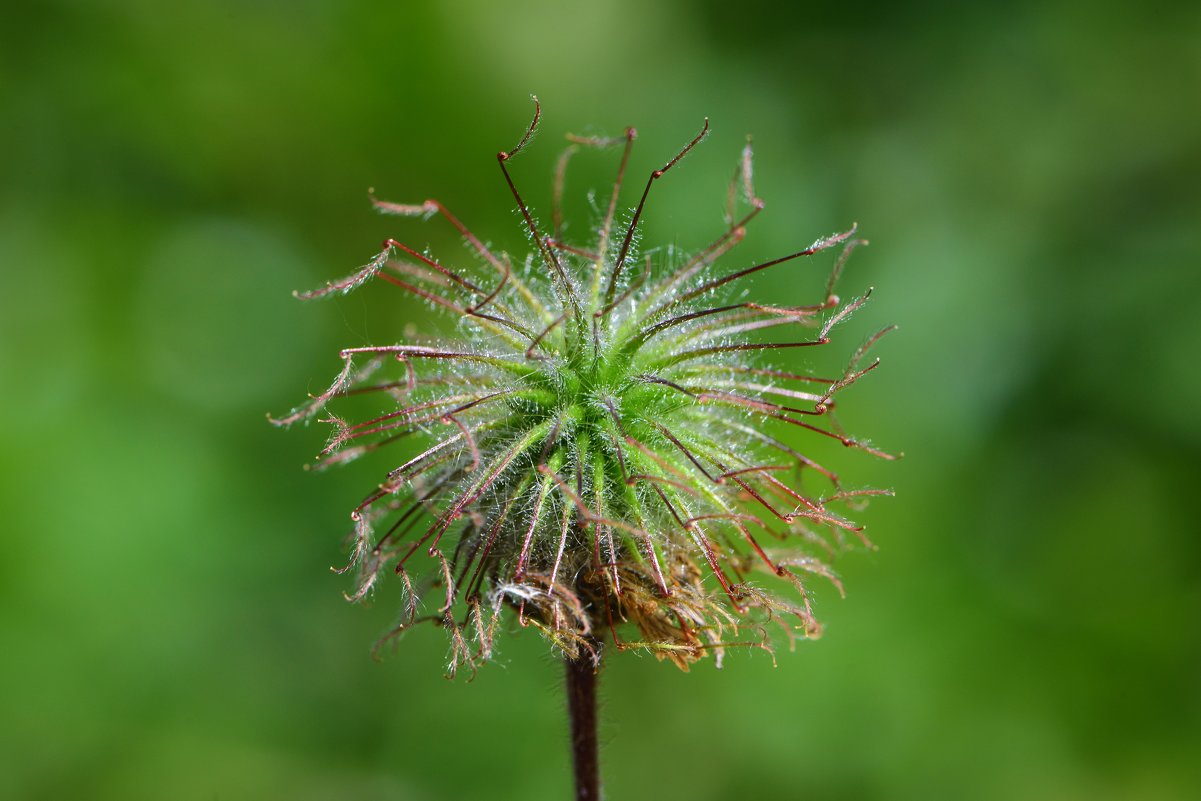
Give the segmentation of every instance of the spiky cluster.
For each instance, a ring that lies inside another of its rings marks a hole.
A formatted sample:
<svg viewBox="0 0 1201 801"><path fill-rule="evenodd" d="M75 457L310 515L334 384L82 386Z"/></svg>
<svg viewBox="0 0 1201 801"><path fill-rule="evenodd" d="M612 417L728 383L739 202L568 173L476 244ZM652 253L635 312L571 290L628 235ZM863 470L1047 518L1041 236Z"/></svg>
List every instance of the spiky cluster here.
<svg viewBox="0 0 1201 801"><path fill-rule="evenodd" d="M861 364L877 334L855 353L843 375L826 379L757 365L762 351L824 345L832 328L867 299L840 304L833 287L849 253L858 243L853 228L778 259L732 270L717 266L764 206L752 189L749 140L729 188L725 230L713 243L657 275L654 252L635 253L636 232L651 187L706 135L708 126L665 166L652 172L627 224L615 232L614 221L635 131L613 140L574 137L557 174L552 231L542 231L512 182L506 163L527 144L540 118L539 108L523 140L498 160L535 250L520 266L483 243L437 200L414 206L373 201L379 212L409 216L442 216L461 233L475 259L454 268L394 240L356 274L299 298L339 295L377 278L410 292L460 321L457 338L342 350L343 370L328 390L275 423L283 425L312 418L338 397L366 394L380 399L379 415L355 423L329 416L335 432L317 461L320 467L342 464L404 438L421 444L353 509L353 565L359 576L352 600L364 598L389 570L403 582L406 610L396 634L420 620L434 620L451 634L450 672L490 656L499 617L508 607L522 624L537 627L568 656L599 655L598 642L609 637L617 648L645 648L682 666L735 644L766 646L765 621L776 620L793 637L819 634L802 576L813 573L839 583L818 554L863 531L834 508L882 491L842 489L836 475L786 443L775 429L798 428L884 458L892 457L844 434L832 420L833 397L879 363ZM579 147L623 147L614 185L593 243L577 247L561 241L559 203L566 160ZM720 291L760 271L812 255L841 244L822 301L805 307L717 300ZM747 335L775 325L810 329L795 341L766 343ZM782 598L762 587L754 577L763 574L792 587ZM822 477L824 495L802 490L803 473ZM790 544L780 553L761 544L768 541Z"/></svg>

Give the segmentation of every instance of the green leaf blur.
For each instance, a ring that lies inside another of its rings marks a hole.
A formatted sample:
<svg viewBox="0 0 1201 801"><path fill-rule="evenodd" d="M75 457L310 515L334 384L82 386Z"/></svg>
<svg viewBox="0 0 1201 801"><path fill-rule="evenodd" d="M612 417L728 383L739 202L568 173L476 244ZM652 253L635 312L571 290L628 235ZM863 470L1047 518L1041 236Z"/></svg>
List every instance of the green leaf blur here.
<svg viewBox="0 0 1201 801"><path fill-rule="evenodd" d="M562 134L639 132L631 175L659 166L710 117L714 133L657 187L646 212L646 241L700 248L721 228L726 181L747 132L755 135L756 189L767 205L735 259L771 259L857 220L872 246L855 253L842 283L846 297L874 285L873 303L846 326L846 343L894 321L901 329L879 345L882 367L845 393L844 423L907 457L894 465L838 454L857 483L896 489L861 516L880 551L845 553L835 562L849 593L816 592L826 637L777 658L747 652L683 675L648 658L611 659L603 678L602 762L609 799L1187 799L1201 795L1201 542L1190 498L1201 462L1201 236L1201 11L1192 3L847 4L552 2L59 2L7 8L0 29L0 480L0 754L0 799L560 799L571 788L559 665L533 631L506 638L495 664L470 682L443 680L446 640L438 630L416 630L378 663L369 649L393 621L399 588L384 589L368 610L344 603L341 534L370 474L354 468L319 477L300 469L323 445L322 429L282 435L264 421L337 374L339 348L396 339L407 324L429 325L420 306L376 287L321 306L291 298L365 263L388 235L448 256L462 251L450 226L375 216L366 189L398 202L444 201L481 236L517 251L524 234L494 159L528 124L530 92L544 103L543 129L512 169L528 200L545 213ZM799 268L755 280L757 297L809 299L826 274ZM569 219L587 220L584 191L609 181L610 161L578 158L568 179Z"/></svg>

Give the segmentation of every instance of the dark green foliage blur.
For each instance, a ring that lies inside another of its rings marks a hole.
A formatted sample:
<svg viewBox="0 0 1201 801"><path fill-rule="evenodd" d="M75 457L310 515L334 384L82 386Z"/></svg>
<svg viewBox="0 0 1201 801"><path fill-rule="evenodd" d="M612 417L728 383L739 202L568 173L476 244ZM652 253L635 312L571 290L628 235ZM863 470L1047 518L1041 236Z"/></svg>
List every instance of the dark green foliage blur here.
<svg viewBox="0 0 1201 801"><path fill-rule="evenodd" d="M895 321L901 330L880 344L881 368L841 397L849 429L907 457L894 465L851 452L832 454L848 483L896 488L862 515L879 547L837 559L849 596L817 590L826 638L769 656L749 651L684 674L647 656L612 653L603 680L604 775L609 799L1185 799L1201 797L1201 547L1196 485L1201 467L1201 7L1194 3L828 4L822 8L748 2L435 3L122 1L17 3L0 22L0 698L0 799L566 799L570 792L560 669L533 631L504 639L500 659L471 682L443 680L446 637L434 628L415 630L379 663L369 653L399 608L394 586L364 609L343 602L349 578L335 575L350 509L377 479L382 461L320 476L300 469L324 442L321 425L281 433L264 420L325 387L340 367L336 350L430 328L420 307L380 284L333 303L300 304L289 293L352 272L390 235L450 260L465 254L449 225L374 216L366 189L400 203L440 198L482 236L517 251L525 243L494 157L519 139L538 93L545 124L530 149L512 162L515 178L545 216L562 134L638 131L629 195L711 117L714 134L651 194L644 241L697 249L719 232L726 183L746 133L755 134L757 189L768 205L729 265L788 253L856 220L873 245L856 253L845 274L844 297L875 285L873 301L841 332L835 365L873 328ZM570 228L586 243L588 188L604 189L617 155L580 154L568 178ZM757 278L754 294L788 304L817 300L827 264L808 264Z"/></svg>

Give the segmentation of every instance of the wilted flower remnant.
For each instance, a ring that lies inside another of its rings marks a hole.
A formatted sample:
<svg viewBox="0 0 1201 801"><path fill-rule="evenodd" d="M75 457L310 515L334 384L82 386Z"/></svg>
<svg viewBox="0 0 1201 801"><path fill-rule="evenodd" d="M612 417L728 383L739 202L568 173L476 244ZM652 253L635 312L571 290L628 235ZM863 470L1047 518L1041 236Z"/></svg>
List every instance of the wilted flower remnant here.
<svg viewBox="0 0 1201 801"><path fill-rule="evenodd" d="M458 321L455 337L344 349L342 371L329 389L274 423L286 425L316 417L332 402L350 395L378 397L378 413L369 419L345 420L325 411L334 433L316 463L321 468L340 465L389 445L412 447L351 512L354 528L351 561L359 580L350 598L361 599L387 576L399 576L407 607L395 634L420 621L433 621L450 633L450 673L489 658L506 609L524 626L536 627L571 661L599 662L601 643L649 651L682 667L735 645L767 646L769 622L793 637L819 634L807 592L808 576L839 582L819 555L837 549L849 536L868 541L843 510L883 491L845 488L833 472L798 450L782 432L791 428L887 459L894 457L844 433L832 417L837 396L880 363L866 356L885 328L853 353L843 374L823 377L774 369L763 356L774 350L825 346L837 324L865 303L867 294L844 303L834 294L835 284L857 240L854 227L769 262L727 267L727 258L764 205L753 190L749 141L728 190L725 227L714 241L688 257L639 247L639 223L655 183L671 172L708 132L708 125L671 160L651 173L625 222L617 223L620 195L636 131L614 139L576 137L560 162L550 228L540 225L514 185L508 163L526 146L538 123L540 108L523 139L497 158L528 234L532 252L523 258L494 250L434 199L415 206L373 201L381 213L446 220L464 238L470 258L447 262L393 239L358 273L298 297L308 299L343 294L377 279L412 294ZM565 242L559 206L567 157L580 148L621 148L612 190L601 204L592 241ZM729 296L757 272L788 267L837 246L824 296L807 306L748 301ZM760 341L755 332L776 326L801 332L787 341Z"/></svg>

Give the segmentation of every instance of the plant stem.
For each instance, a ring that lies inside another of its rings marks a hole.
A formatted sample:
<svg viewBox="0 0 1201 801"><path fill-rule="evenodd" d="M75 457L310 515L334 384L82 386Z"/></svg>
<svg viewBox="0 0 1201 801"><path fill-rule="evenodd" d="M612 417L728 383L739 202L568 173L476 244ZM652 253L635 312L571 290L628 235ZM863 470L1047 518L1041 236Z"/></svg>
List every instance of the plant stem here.
<svg viewBox="0 0 1201 801"><path fill-rule="evenodd" d="M579 657L565 660L566 674L566 688L571 731L571 745L576 791L575 795L576 801L599 801L599 774L596 689L599 667L587 649L581 649Z"/></svg>

